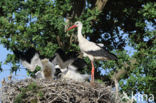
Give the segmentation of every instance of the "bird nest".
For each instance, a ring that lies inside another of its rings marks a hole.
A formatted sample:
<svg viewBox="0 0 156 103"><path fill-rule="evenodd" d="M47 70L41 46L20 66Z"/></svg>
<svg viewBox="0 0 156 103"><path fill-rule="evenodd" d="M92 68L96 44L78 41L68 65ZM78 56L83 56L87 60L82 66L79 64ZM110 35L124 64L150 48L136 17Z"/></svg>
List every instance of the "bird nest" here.
<svg viewBox="0 0 156 103"><path fill-rule="evenodd" d="M50 81L45 80L25 79L26 80L22 80L14 82L12 81L5 83L0 90L0 101L1 99L2 103L118 103L116 102L115 102L114 93L112 90L113 89L109 86L107 87L103 84L97 83L96 82L94 86L87 82L77 82L70 80L61 80L63 79L57 80L48 80Z"/></svg>

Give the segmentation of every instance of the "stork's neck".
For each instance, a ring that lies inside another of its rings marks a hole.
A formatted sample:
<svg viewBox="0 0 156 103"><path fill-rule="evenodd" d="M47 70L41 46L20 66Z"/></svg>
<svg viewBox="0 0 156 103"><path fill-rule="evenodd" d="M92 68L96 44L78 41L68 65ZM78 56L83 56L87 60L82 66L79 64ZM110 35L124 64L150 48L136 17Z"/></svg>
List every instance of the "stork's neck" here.
<svg viewBox="0 0 156 103"><path fill-rule="evenodd" d="M82 35L82 26L78 27L78 40L79 42L84 39L85 39Z"/></svg>

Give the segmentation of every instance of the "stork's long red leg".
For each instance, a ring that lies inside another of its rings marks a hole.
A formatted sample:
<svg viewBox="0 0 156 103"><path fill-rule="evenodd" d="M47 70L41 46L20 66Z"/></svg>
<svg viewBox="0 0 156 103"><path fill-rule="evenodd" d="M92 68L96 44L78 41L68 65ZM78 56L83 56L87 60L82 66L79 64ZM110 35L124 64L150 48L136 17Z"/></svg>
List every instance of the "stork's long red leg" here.
<svg viewBox="0 0 156 103"><path fill-rule="evenodd" d="M91 82L94 83L94 69L95 71L94 65L92 60L91 62L92 66L91 75Z"/></svg>

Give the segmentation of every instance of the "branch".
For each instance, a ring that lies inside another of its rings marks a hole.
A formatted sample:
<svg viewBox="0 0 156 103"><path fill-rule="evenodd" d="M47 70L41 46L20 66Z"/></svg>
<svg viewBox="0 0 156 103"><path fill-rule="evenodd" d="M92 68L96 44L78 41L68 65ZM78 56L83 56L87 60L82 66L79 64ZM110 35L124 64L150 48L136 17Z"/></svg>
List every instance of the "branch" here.
<svg viewBox="0 0 156 103"><path fill-rule="evenodd" d="M73 39L73 32L72 35L70 37L70 45L72 45Z"/></svg>
<svg viewBox="0 0 156 103"><path fill-rule="evenodd" d="M128 62L125 62L123 65L122 69L121 69L115 73L114 74L112 77L113 82L115 80L117 80L118 81L127 75L128 71L128 70L125 69L129 67L130 69L129 70L130 72L133 68L134 70L134 64L137 64L137 62L135 58L133 58L129 61L130 63L129 65Z"/></svg>
<svg viewBox="0 0 156 103"><path fill-rule="evenodd" d="M115 85L116 92L115 93L116 97L115 95L115 100L117 100L119 96L119 87L118 80L115 79L114 81Z"/></svg>
<svg viewBox="0 0 156 103"><path fill-rule="evenodd" d="M70 20L76 17L82 16L81 15L84 10L86 6L86 1L84 0L73 0L72 3L72 8L70 12L71 13L69 13L65 16L68 16L65 18L68 18Z"/></svg>
<svg viewBox="0 0 156 103"><path fill-rule="evenodd" d="M108 0L96 0L96 5L95 3L96 8L100 11L102 11L106 4Z"/></svg>
<svg viewBox="0 0 156 103"><path fill-rule="evenodd" d="M58 43L60 47L63 47L63 43L61 41L59 36L56 37Z"/></svg>

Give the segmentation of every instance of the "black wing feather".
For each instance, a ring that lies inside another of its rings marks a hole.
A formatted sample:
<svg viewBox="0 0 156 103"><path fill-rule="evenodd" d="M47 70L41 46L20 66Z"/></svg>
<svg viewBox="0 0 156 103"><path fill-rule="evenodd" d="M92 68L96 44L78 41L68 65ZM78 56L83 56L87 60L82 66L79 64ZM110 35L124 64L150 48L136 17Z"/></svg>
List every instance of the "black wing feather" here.
<svg viewBox="0 0 156 103"><path fill-rule="evenodd" d="M112 53L109 52L109 51L102 47L98 45L96 46L98 46L102 49L94 51L85 51L85 53L95 56L108 58L106 59L110 60L117 60L117 56Z"/></svg>

